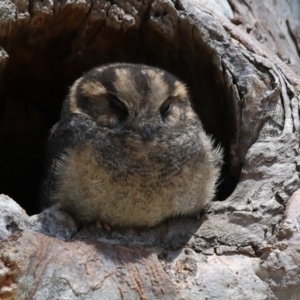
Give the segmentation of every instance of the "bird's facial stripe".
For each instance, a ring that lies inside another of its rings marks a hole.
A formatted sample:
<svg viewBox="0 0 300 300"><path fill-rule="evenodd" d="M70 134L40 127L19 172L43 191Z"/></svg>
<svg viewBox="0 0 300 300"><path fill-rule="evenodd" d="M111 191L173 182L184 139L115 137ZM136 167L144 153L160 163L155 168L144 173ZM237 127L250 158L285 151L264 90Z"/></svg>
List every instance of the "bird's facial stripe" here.
<svg viewBox="0 0 300 300"><path fill-rule="evenodd" d="M164 79L164 72L162 71L158 72L157 70L146 69L141 72L143 73L144 71L145 75L147 75L149 83L148 82L151 93L149 96L149 101L160 107L165 100L167 99L169 91L169 87L167 83Z"/></svg>
<svg viewBox="0 0 300 300"><path fill-rule="evenodd" d="M108 69L112 68L113 64L110 65L102 66L101 66L95 69L94 70L98 73L96 74L100 74L104 71Z"/></svg>
<svg viewBox="0 0 300 300"><path fill-rule="evenodd" d="M172 95L174 97L178 98L179 100L186 101L188 94L187 90L184 84L179 81L176 81L174 84L174 89Z"/></svg>
<svg viewBox="0 0 300 300"><path fill-rule="evenodd" d="M115 72L116 78L114 82L114 86L116 90L116 95L125 102L128 106L133 104L132 101L133 101L140 98L140 94L134 83L132 79L132 76L130 70L125 68L119 68L121 69L116 69Z"/></svg>
<svg viewBox="0 0 300 300"><path fill-rule="evenodd" d="M151 78L151 84L152 92L154 89L154 91L163 93L167 93L168 89L169 88L167 83L164 79L164 72L160 72L158 73L151 70L148 70L149 77Z"/></svg>
<svg viewBox="0 0 300 300"><path fill-rule="evenodd" d="M105 87L99 82L84 82L80 88L84 96L94 99L99 99L99 97L107 94L107 91Z"/></svg>
<svg viewBox="0 0 300 300"><path fill-rule="evenodd" d="M78 78L80 79L77 79L71 88L69 94L68 99L70 111L74 113L80 113L82 112L78 105L77 100L78 87L80 83L82 80L82 78Z"/></svg>
<svg viewBox="0 0 300 300"><path fill-rule="evenodd" d="M148 93L149 95L149 84L150 80L149 75L146 70L142 69L140 70L131 70L132 74L133 75L131 75L135 85L136 90L140 92L138 93L143 97L145 97Z"/></svg>

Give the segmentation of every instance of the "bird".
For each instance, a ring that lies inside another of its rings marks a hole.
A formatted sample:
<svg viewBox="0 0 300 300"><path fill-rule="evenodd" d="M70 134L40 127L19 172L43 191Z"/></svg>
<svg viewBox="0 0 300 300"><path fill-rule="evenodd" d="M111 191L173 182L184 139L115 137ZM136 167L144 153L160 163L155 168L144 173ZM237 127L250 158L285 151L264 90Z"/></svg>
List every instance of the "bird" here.
<svg viewBox="0 0 300 300"><path fill-rule="evenodd" d="M48 142L45 166L46 170L41 193L41 202L43 207L57 205L72 216L78 224L85 225L93 222L109 224L109 227L150 228L168 219L178 216L198 216L205 205L214 198L222 164L222 148L214 145L214 140L205 133L201 122L193 107L186 84L166 70L142 64L124 63L112 63L93 68L75 81L63 103L60 119L51 130Z"/></svg>

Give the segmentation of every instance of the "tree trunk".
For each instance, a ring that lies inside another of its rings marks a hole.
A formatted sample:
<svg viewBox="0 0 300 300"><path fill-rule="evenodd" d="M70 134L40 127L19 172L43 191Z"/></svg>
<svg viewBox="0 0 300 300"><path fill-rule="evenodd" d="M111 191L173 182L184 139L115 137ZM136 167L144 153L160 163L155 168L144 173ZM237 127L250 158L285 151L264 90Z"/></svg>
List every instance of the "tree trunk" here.
<svg viewBox="0 0 300 300"><path fill-rule="evenodd" d="M151 64L167 69L186 82L191 92L194 106L206 129L224 149L224 166L217 200L208 205L200 219L184 218L173 219L147 230L115 230L107 232L90 225L80 230L69 216L55 208L30 216L15 202L6 196L0 198L0 299L300 299L300 232L299 132L300 50L300 3L293 1L230 0L226 1L187 0L73 1L16 1L5 0L0 3L0 154L0 191L15 199L30 214L39 212L36 201L47 130L58 120L61 104L70 84L85 71L98 64L121 61Z"/></svg>

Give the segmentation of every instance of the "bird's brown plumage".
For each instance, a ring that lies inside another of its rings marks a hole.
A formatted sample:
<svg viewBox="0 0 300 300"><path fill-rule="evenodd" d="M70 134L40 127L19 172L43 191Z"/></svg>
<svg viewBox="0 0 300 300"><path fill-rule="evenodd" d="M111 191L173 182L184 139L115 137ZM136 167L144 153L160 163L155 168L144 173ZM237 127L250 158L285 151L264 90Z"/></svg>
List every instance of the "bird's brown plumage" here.
<svg viewBox="0 0 300 300"><path fill-rule="evenodd" d="M49 167L43 193L44 203L57 202L79 222L83 224L94 221L102 221L113 225L131 227L150 227L172 216L195 214L200 212L204 205L214 197L216 182L219 176L221 161L221 153L219 149L214 149L210 138L206 135L198 118L191 106L187 89L183 83L166 71L148 66L129 64L113 64L93 69L75 82L65 102L60 122L53 128L49 142L48 161Z"/></svg>

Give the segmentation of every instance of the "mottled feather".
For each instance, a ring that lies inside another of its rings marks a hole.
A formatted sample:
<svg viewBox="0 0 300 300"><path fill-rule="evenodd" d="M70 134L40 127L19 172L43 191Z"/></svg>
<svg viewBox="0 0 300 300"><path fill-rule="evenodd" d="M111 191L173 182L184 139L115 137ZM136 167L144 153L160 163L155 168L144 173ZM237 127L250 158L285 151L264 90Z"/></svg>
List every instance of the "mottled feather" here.
<svg viewBox="0 0 300 300"><path fill-rule="evenodd" d="M46 177L42 192L42 201L45 206L57 202L81 224L92 222L106 222L112 225L131 227L148 227L153 226L172 216L198 214L204 205L213 199L223 157L219 148L214 149L212 141L205 133L198 117L193 110L185 84L166 71L145 65L125 64L111 64L93 69L74 83L64 104L60 120L52 130L48 147Z"/></svg>

